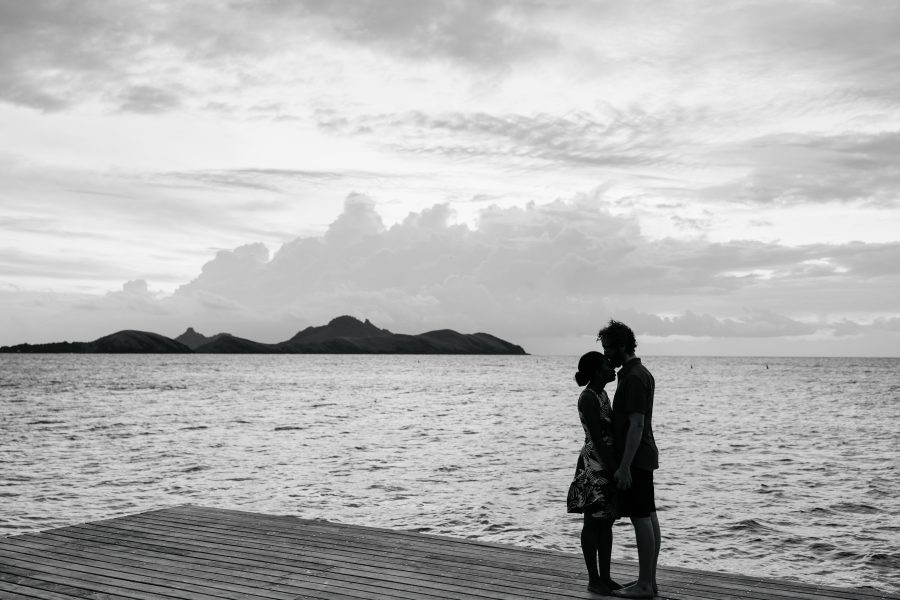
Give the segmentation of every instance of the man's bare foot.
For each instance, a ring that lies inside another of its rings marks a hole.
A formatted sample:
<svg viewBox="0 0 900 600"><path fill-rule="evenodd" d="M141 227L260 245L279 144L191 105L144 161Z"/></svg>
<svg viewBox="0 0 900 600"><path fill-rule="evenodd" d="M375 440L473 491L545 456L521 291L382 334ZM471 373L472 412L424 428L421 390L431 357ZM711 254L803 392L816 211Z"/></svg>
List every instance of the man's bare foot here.
<svg viewBox="0 0 900 600"><path fill-rule="evenodd" d="M639 580L634 580L622 586L619 586L619 588L614 588L617 589L626 588L636 586L639 582ZM654 595L659 595L659 590L658 585L654 581L653 587L653 591Z"/></svg>
<svg viewBox="0 0 900 600"><path fill-rule="evenodd" d="M655 594L652 585L646 585L638 582L634 584L618 590L611 591L611 595L624 598L653 598Z"/></svg>

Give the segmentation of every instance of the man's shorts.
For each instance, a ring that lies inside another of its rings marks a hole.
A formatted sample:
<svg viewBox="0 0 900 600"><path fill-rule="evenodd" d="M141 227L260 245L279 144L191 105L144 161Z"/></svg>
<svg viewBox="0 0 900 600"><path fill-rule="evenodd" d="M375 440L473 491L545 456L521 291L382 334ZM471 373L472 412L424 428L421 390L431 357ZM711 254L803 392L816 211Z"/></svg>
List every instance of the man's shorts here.
<svg viewBox="0 0 900 600"><path fill-rule="evenodd" d="M624 517L639 518L649 517L651 513L656 512L653 477L653 471L637 468L631 468L632 484L628 490L619 490L620 515Z"/></svg>

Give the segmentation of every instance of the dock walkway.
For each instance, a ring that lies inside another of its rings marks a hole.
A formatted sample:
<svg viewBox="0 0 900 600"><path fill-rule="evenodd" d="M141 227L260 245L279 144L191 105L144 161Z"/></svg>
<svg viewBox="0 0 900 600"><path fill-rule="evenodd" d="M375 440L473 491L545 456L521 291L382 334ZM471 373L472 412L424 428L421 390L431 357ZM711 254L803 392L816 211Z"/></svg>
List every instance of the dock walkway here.
<svg viewBox="0 0 900 600"><path fill-rule="evenodd" d="M538 550L409 532L187 505L101 521L0 539L0 598L9 600L136 599L219 600L223 599L276 600L318 599L493 600L537 599L560 600L603 598L587 591L582 557L577 554ZM660 598L675 600L789 600L896 599L900 597L867 590L852 590L676 568L659 569ZM637 565L616 561L613 575L622 582L635 578Z"/></svg>

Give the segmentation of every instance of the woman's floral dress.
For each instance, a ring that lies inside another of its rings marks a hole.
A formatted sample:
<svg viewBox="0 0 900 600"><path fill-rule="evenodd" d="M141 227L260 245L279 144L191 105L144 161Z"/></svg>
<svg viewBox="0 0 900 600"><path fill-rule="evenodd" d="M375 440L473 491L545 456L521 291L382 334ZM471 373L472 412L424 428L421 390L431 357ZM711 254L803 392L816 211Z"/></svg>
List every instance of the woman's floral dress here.
<svg viewBox="0 0 900 600"><path fill-rule="evenodd" d="M614 445L612 433L612 413L610 401L605 391L598 394L590 388L585 388L579 399L579 415L585 434L585 441L581 450L575 477L571 486L567 503L569 512L582 512L598 519L615 519L619 516L617 503L615 482L613 476L615 465L605 465L601 455L597 450L597 444L602 444L608 448L607 456L614 456ZM586 403L596 403L590 410L590 416L581 408L590 406ZM598 434L599 440L592 439L591 428ZM597 422L589 425L588 418L594 418ZM599 410L593 410L595 405Z"/></svg>

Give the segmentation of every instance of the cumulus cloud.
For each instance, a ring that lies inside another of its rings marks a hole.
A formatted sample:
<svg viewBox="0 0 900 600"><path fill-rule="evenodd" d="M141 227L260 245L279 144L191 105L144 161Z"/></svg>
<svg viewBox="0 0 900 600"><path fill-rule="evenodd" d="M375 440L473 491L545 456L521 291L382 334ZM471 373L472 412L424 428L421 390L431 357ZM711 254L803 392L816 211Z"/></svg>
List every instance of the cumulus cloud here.
<svg viewBox="0 0 900 600"><path fill-rule="evenodd" d="M770 344L774 352L785 339L856 339L874 334L891 336L900 329L894 295L900 281L900 244L819 244L795 247L744 241L709 245L701 241L645 238L633 218L610 213L601 195L582 195L549 203L506 208L494 206L483 209L475 226L458 223L450 204L435 204L386 227L373 198L355 192L346 198L343 210L324 234L299 237L272 252L260 242L218 252L194 279L169 296L155 291L145 279L132 280L105 296L79 296L60 301L44 296L40 307L12 289L0 294L0 301L17 314L44 316L8 324L7 335L26 334L28 321L81 334L80 339L92 339L113 329L144 328L175 336L190 325L209 334L224 331L264 341L280 341L307 325L319 325L340 314L352 314L403 334L447 327L465 332L486 331L518 343L551 338L581 339L584 344L607 318L628 321L639 335L658 340L677 339L735 340L734 344Z"/></svg>
<svg viewBox="0 0 900 600"><path fill-rule="evenodd" d="M454 223L452 210L443 203L413 214L391 227L384 227L371 198L356 193L346 199L344 211L324 236L299 238L277 250L269 261L266 249L253 245L219 253L196 279L178 289L181 297L210 292L262 311L286 311L326 320L333 311L382 316L382 326L408 332L462 324L508 336L573 335L608 315L634 322L636 330L648 335L753 338L812 335L825 329L846 335L846 322L830 322L814 315L839 313L849 305L847 296L822 299L822 284L852 289L860 307L871 304L863 297L874 294L882 311L894 300L885 288L900 281L900 244L861 244L789 247L752 241L710 245L688 241L644 239L634 221L609 214L594 196L511 209L492 207L484 210L476 228ZM833 265L823 269L798 269L804 261ZM772 292L789 287L788 296Z"/></svg>
<svg viewBox="0 0 900 600"><path fill-rule="evenodd" d="M145 280L132 280L123 284L122 292L121 293L126 295L139 297L146 296L150 293L148 285Z"/></svg>
<svg viewBox="0 0 900 600"><path fill-rule="evenodd" d="M345 203L343 213L330 226L325 235L326 240L339 244L351 244L358 240L379 234L385 229L382 219L375 209L375 202L364 194L350 194Z"/></svg>

